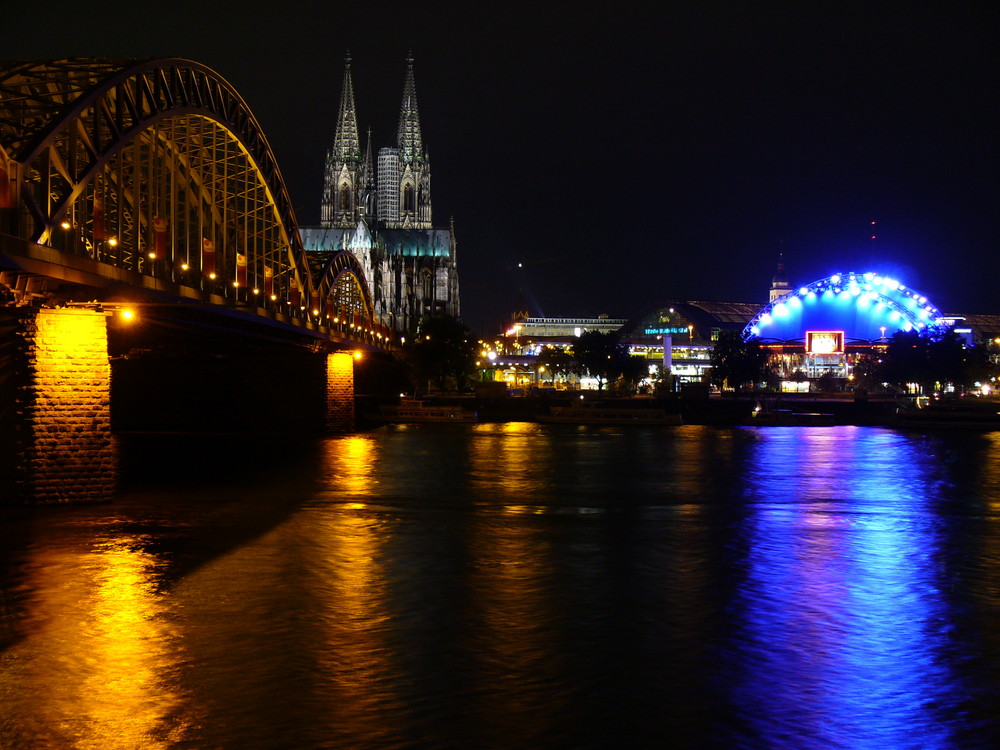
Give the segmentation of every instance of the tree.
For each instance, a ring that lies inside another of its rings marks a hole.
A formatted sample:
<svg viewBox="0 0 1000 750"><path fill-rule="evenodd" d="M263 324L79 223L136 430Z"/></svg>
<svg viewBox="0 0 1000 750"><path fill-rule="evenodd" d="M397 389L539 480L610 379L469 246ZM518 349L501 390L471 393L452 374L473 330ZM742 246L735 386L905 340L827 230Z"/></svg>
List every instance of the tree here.
<svg viewBox="0 0 1000 750"><path fill-rule="evenodd" d="M816 388L822 393L830 393L838 389L838 378L833 372L828 370L822 373L816 381Z"/></svg>
<svg viewBox="0 0 1000 750"><path fill-rule="evenodd" d="M740 335L733 331L722 331L710 355L711 369L710 382L720 388L731 387L738 393L748 383L752 384L768 379L770 353L755 340L744 341Z"/></svg>
<svg viewBox="0 0 1000 750"><path fill-rule="evenodd" d="M619 373L616 385L620 390L631 393L635 392L638 383L645 378L649 376L649 365L646 357L642 356L630 355L626 353L625 357L619 361L618 365Z"/></svg>
<svg viewBox="0 0 1000 750"><path fill-rule="evenodd" d="M572 349L573 356L581 367L598 380L598 390L602 390L606 382L615 380L622 372L625 362L630 356L626 347L618 343L618 337L612 333L605 334L599 331L586 331L578 338Z"/></svg>
<svg viewBox="0 0 1000 750"><path fill-rule="evenodd" d="M890 338L884 357L882 374L886 382L901 386L916 383L926 392L932 392L950 384L961 390L990 377L989 357L984 347L966 347L961 338L953 329L928 328L922 331L898 331Z"/></svg>
<svg viewBox="0 0 1000 750"><path fill-rule="evenodd" d="M882 354L876 350L859 353L854 360L852 371L854 378L855 390L874 391L881 389L883 383L887 382L884 376L885 367Z"/></svg>
<svg viewBox="0 0 1000 750"><path fill-rule="evenodd" d="M574 370L575 363L572 356L567 352L560 348L552 346L545 346L537 355L537 362L540 367L545 367L550 374L553 381L560 375L564 378Z"/></svg>
<svg viewBox="0 0 1000 750"><path fill-rule="evenodd" d="M464 387L475 371L477 344L470 330L454 317L443 315L425 316L420 322L415 339L408 347L407 358L419 390L426 384L435 383L440 390L451 390Z"/></svg>

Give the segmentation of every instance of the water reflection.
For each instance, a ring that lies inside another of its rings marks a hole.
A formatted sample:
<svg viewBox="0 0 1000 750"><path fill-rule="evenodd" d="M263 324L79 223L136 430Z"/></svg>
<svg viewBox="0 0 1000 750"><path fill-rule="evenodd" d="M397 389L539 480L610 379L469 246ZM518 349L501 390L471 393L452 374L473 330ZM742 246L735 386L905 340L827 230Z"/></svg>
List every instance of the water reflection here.
<svg viewBox="0 0 1000 750"><path fill-rule="evenodd" d="M545 737L560 721L573 686L562 683L558 676L564 672L562 640L567 633L561 631L562 615L558 610L559 595L553 590L553 548L543 529L531 523L507 523L505 519L482 515L470 530L470 541L474 554L470 569L471 605L477 624L469 649L475 660L470 666L474 680L472 713L481 723L475 733L495 738L505 732L514 745L525 746L516 739Z"/></svg>
<svg viewBox="0 0 1000 750"><path fill-rule="evenodd" d="M318 441L232 487L196 479L119 504L39 516L28 534L12 533L0 522L0 747L294 747L298 748L509 747L889 748L992 747L983 737L996 728L1000 543L1000 439L911 436L878 429L818 428L619 430L532 425L407 426ZM230 463L238 476L270 454L262 443L253 459L240 446Z"/></svg>
<svg viewBox="0 0 1000 750"><path fill-rule="evenodd" d="M0 713L10 729L4 733L12 747L20 746L19 736L27 738L23 745L104 749L167 748L184 739L193 720L177 679L185 655L171 619L170 606L159 590L158 559L142 550L143 539L126 536L98 540L92 549L40 548L37 554L25 561L26 575L23 586L29 597L30 621L22 624L27 634L6 652L0 671Z"/></svg>
<svg viewBox="0 0 1000 750"><path fill-rule="evenodd" d="M951 747L957 683L945 657L952 649L942 588L947 585L939 558L942 529L927 506L933 478L914 442L889 431L854 429L848 440L842 431L794 429L764 431L755 443L753 480L747 488L752 499L742 534L745 547L745 578L734 604L737 679L734 698L747 725L750 746L856 748L865 747Z"/></svg>
<svg viewBox="0 0 1000 750"><path fill-rule="evenodd" d="M304 537L300 544L310 551L300 560L307 578L305 587L315 598L316 624L315 669L320 681L319 695L337 720L322 733L352 745L385 743L397 728L387 719L403 709L395 687L399 670L390 641L393 626L385 548L394 540L394 526L379 510L381 503L371 503L392 479L379 471L377 443L371 436L361 435L327 440L322 475L329 491L310 515L308 527L299 527Z"/></svg>
<svg viewBox="0 0 1000 750"><path fill-rule="evenodd" d="M490 507L498 506L508 512L519 513L541 511L540 503L548 497L552 481L558 481L558 474L573 468L559 465L554 459L552 437L535 424L524 422L477 425L469 449L470 482L481 504ZM558 466L555 472L539 472L539 466Z"/></svg>
<svg viewBox="0 0 1000 750"><path fill-rule="evenodd" d="M379 492L380 475L376 470L377 455L375 440L369 435L357 435L329 441L325 445L326 450L323 470L321 476L327 486L335 488L340 495L350 497L375 495Z"/></svg>

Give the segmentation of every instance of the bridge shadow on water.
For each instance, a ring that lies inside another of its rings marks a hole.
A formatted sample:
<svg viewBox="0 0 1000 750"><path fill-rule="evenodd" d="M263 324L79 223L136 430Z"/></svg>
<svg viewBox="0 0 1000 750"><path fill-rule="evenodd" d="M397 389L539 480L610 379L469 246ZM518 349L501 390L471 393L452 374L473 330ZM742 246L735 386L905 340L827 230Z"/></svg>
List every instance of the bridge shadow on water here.
<svg viewBox="0 0 1000 750"><path fill-rule="evenodd" d="M225 435L129 434L115 437L119 462L118 493L112 505L122 509L122 518L129 518L121 533L170 548L164 558L169 560L172 570L163 577L165 583L261 535L283 522L314 491L320 470L322 441L313 436L223 434Z"/></svg>
<svg viewBox="0 0 1000 750"><path fill-rule="evenodd" d="M19 638L17 624L25 596L31 596L25 581L59 555L84 556L117 548L154 561L150 582L158 591L169 587L198 568L262 536L285 521L315 489L322 459L322 441L316 438L281 435L220 435L132 433L114 436L117 492L111 502L30 506L0 506L0 652ZM41 549L48 560L38 560L37 554ZM0 498L8 488L0 486Z"/></svg>

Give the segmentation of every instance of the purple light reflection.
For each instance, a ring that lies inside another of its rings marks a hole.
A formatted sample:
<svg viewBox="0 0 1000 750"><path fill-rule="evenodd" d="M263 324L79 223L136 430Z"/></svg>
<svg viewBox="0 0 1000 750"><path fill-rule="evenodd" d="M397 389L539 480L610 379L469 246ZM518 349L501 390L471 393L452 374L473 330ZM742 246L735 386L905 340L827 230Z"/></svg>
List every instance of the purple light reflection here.
<svg viewBox="0 0 1000 750"><path fill-rule="evenodd" d="M746 731L759 746L798 748L952 748L953 717L960 708L955 689L957 679L941 656L951 650L943 592L945 573L938 561L941 529L927 506L935 481L912 442L888 430L788 428L762 431L755 445L758 472L752 477L751 502L744 522L745 576L734 603L733 663L737 666L731 691ZM849 477L840 469L851 466Z"/></svg>

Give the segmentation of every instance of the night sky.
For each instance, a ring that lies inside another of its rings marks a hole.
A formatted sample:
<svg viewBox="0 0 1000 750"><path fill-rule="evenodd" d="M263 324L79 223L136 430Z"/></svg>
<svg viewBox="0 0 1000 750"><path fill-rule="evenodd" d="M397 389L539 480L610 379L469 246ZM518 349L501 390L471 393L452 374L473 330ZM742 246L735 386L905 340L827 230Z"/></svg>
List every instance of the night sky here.
<svg viewBox="0 0 1000 750"><path fill-rule="evenodd" d="M177 56L207 64L236 87L261 123L284 175L300 224L318 224L324 154L333 136L346 52L351 54L360 130L373 130L375 150L394 141L408 52L412 49L423 137L431 158L435 226L456 219L464 321L478 333L495 333L514 309L520 291L532 316L634 316L670 299L765 302L778 255L783 252L791 284L805 284L839 271L881 270L920 290L945 312L1000 312L1000 233L998 181L998 3L737 3L729 2L474 4L401 3L288 3L236 14L231 3L75 4L76 13L55 16L21 3L5 10L4 58Z"/></svg>

